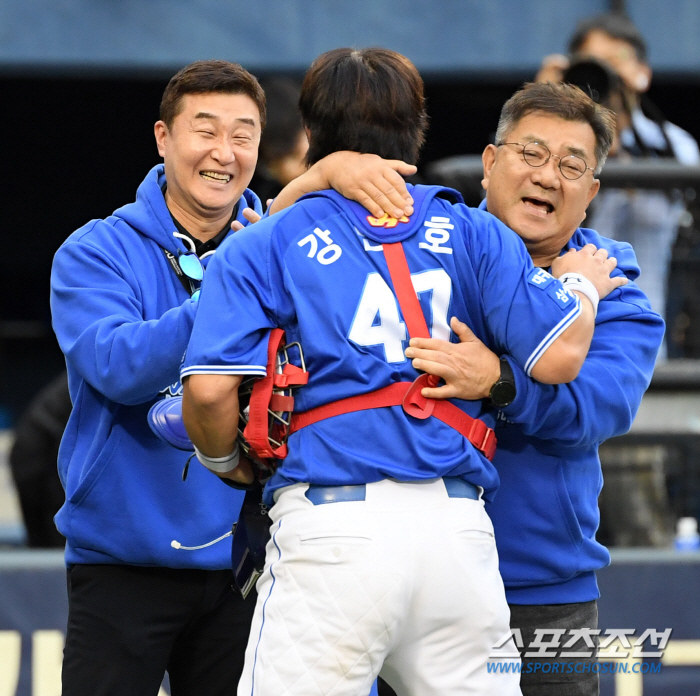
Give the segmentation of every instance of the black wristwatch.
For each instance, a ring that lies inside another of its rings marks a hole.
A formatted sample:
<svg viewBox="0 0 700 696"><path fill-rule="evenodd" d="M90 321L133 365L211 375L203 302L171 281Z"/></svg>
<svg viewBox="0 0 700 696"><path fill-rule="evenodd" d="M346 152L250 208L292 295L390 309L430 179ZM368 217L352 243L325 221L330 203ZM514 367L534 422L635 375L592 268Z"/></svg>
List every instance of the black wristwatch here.
<svg viewBox="0 0 700 696"><path fill-rule="evenodd" d="M497 408L504 408L513 402L516 396L516 391L515 378L511 367L509 363L505 358L501 358L500 363L501 372L500 377L492 386L489 395L491 401Z"/></svg>

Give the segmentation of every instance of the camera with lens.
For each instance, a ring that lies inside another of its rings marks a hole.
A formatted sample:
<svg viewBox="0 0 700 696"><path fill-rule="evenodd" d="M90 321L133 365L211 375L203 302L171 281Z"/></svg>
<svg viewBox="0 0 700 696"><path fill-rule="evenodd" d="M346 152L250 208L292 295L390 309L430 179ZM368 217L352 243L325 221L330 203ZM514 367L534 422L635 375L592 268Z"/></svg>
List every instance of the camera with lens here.
<svg viewBox="0 0 700 696"><path fill-rule="evenodd" d="M592 57L572 59L569 68L563 73L563 81L578 87L588 94L596 103L615 109L623 95L623 86L621 78L606 64Z"/></svg>

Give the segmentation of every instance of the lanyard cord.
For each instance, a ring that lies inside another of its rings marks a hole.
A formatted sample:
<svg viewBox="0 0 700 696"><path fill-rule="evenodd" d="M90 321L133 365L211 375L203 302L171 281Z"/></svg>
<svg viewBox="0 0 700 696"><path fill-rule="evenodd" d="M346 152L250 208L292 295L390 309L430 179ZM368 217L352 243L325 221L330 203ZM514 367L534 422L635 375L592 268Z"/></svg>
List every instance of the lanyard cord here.
<svg viewBox="0 0 700 696"><path fill-rule="evenodd" d="M177 257L166 249L161 247L166 257L182 285L189 295L190 297L194 294L195 290L190 279L186 277L179 265Z"/></svg>

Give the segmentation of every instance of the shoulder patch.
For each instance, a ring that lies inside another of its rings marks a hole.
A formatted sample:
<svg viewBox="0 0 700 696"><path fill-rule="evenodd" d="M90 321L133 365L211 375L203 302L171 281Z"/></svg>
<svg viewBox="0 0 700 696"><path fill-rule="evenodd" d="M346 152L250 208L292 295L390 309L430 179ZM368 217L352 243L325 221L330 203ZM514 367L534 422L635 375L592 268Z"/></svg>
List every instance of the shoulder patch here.
<svg viewBox="0 0 700 696"><path fill-rule="evenodd" d="M541 268L535 268L528 279L529 283L541 289L547 288L555 278L548 272Z"/></svg>
<svg viewBox="0 0 700 696"><path fill-rule="evenodd" d="M547 293L559 306L565 309L573 306L576 302L576 298L573 294L563 287L559 281L551 283ZM555 279L550 276L553 282Z"/></svg>

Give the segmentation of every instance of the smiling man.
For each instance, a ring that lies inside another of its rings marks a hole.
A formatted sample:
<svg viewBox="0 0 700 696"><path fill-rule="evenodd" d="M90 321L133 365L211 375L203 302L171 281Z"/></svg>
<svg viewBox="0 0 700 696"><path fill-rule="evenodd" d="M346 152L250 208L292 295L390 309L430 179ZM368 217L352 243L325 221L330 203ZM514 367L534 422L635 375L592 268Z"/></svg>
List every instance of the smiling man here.
<svg viewBox="0 0 700 696"><path fill-rule="evenodd" d="M164 198L171 215L203 242L213 238L231 218L234 206L242 195L255 170L261 133L260 105L247 93L215 93L185 94L179 104L170 96L165 97L161 109L161 119L155 125L155 134L159 153L164 160L164 173L168 183Z"/></svg>
<svg viewBox="0 0 700 696"><path fill-rule="evenodd" d="M183 483L183 467L188 457L158 439L148 427L146 415L155 402L181 393L179 370L196 314L198 285L210 257L230 231L248 225L249 208L262 212L257 197L246 188L254 172L261 132L265 122L265 97L256 79L240 66L226 61L200 61L185 67L171 79L164 92L154 134L164 163L153 168L138 189L136 200L105 219L91 221L71 235L55 255L51 285L52 323L66 359L73 410L61 446L58 466L67 498L55 521L67 541L69 612L62 678L64 696L155 696L167 669L173 693L183 696L222 696L234 689L241 671L254 601L243 602L231 589L230 545L206 543L229 531L238 514L244 494L224 486L201 467L193 467ZM393 168L370 162L379 176L364 172L378 214L404 208L405 197L388 193L393 203L380 193L392 181L404 183L394 169L410 175L416 168L397 162ZM302 191L329 186L317 166L303 176ZM174 539L196 548L184 551Z"/></svg>
<svg viewBox="0 0 700 696"><path fill-rule="evenodd" d="M465 325L452 320L461 343L413 338L406 354L417 368L444 378L447 384L422 393L433 398L483 399L499 410L496 432L498 442L494 462L502 484L497 494L486 506L494 525L500 568L511 613L511 623L524 653L521 681L523 696L598 696L598 675L592 667L595 660L598 592L595 571L609 564L610 554L595 538L600 516L596 502L603 483L598 451L601 441L628 431L650 380L664 329L663 322L634 281L612 291L599 303L591 346L578 377L572 383L555 386L540 384L528 377L509 355L491 352ZM591 243L618 259L615 275L635 281L640 272L631 246L602 237L592 230L579 227L600 184L594 175L603 167L612 136L611 113L591 101L580 89L569 85L546 83L526 86L504 104L494 145L488 145L483 154L485 199L483 207L506 223L522 238L535 264L559 276L561 259ZM557 657L534 657L546 642ZM493 693L501 693L494 673Z"/></svg>
<svg viewBox="0 0 700 696"><path fill-rule="evenodd" d="M225 534L237 517L243 495L194 470L183 483L181 471L187 456L159 441L148 428L146 414L153 401L180 393L178 371L198 306L191 297L200 282L182 272L195 260L215 250L235 219L247 224L242 212L247 206L261 211L258 199L247 187L256 165L258 144L265 119L265 97L256 79L241 67L221 60L190 64L171 79L163 95L160 120L155 124L156 146L165 163L152 168L139 188L136 200L103 220L94 220L71 235L56 254L52 275L52 323L66 358L73 409L60 450L59 469L67 498L55 521L67 541L69 613L62 679L64 696L111 694L155 696L167 669L175 693L213 696L226 693L239 677L253 604L237 598L230 588L230 554L223 544L190 552L171 547L174 538L195 546Z"/></svg>

